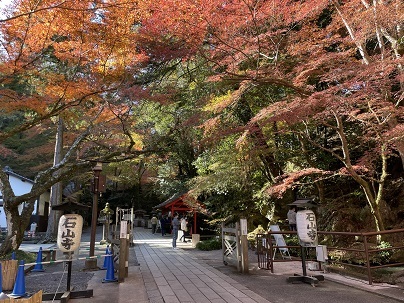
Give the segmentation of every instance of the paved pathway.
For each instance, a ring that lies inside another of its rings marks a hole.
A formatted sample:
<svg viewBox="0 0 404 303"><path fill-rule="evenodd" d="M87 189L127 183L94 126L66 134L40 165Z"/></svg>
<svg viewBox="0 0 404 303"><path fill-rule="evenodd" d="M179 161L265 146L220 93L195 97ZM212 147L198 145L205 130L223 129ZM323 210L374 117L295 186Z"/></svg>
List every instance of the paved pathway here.
<svg viewBox="0 0 404 303"><path fill-rule="evenodd" d="M178 243L178 249L172 249L171 244L171 238L163 237L160 235L151 235L150 231L142 232L138 228L135 232L135 247L136 255L140 265L146 289L150 302L180 303L188 303L192 302L203 303L209 302L216 303L251 303L256 302L265 303L269 303L269 301L251 291L239 283L200 260L193 258L191 254L180 248L191 245L187 243Z"/></svg>

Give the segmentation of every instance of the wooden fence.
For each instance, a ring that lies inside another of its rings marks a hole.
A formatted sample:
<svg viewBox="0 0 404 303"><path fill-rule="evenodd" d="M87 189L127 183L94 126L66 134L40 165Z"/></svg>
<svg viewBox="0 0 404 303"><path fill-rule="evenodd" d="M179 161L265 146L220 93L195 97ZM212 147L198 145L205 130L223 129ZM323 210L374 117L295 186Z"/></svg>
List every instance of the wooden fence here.
<svg viewBox="0 0 404 303"><path fill-rule="evenodd" d="M222 223L222 231L221 235L222 239L223 259L224 264L228 266L228 264L236 266L238 271L244 273L248 273L249 269L248 256L248 245L246 228L247 223L246 218L239 221L241 223L237 222L230 227Z"/></svg>
<svg viewBox="0 0 404 303"><path fill-rule="evenodd" d="M222 239L223 257L223 261L225 265L229 264L237 267L237 270L240 271L241 265L241 257L239 231L238 233L239 228L239 224L240 223L236 222L235 226L229 227L222 223Z"/></svg>
<svg viewBox="0 0 404 303"><path fill-rule="evenodd" d="M372 285L373 281L372 270L389 267L404 267L404 262L396 260L395 262L389 261L383 264L377 264L377 259L384 255L391 255L395 252L404 251L404 245L398 241L404 237L404 229L396 229L377 232L335 232L317 231L320 243L326 238L333 243L357 243L356 247L330 246L326 246L326 250L329 252L339 253L345 255L353 255L356 259L362 261L355 264L344 260L343 256L340 260L333 258L329 258L327 263L332 264L337 264L343 267L350 267L365 271L368 279L369 285ZM274 271L274 264L277 262L283 262L300 260L300 256L292 259L286 258L283 254L281 259L275 259L275 253L277 249L300 249L300 246L292 245L285 245L272 240L273 235L296 235L296 231L268 231L268 234L257 234L256 240L257 246L258 264L259 268L271 270L272 274ZM378 237L384 237L387 241L395 239L396 246L387 245L384 247L376 245ZM312 261L316 261L316 259L309 259ZM313 248L305 248L308 249L315 249Z"/></svg>
<svg viewBox="0 0 404 303"><path fill-rule="evenodd" d="M18 269L18 260L4 260L6 261L1 261L2 271L2 279L3 277L2 285L2 289L7 291L9 290L13 290Z"/></svg>

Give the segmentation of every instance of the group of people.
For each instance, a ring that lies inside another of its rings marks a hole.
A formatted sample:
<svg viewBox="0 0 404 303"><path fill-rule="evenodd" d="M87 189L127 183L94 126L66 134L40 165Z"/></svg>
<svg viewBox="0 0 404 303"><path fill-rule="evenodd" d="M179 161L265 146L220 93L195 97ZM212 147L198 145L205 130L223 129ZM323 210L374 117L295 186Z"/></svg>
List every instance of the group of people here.
<svg viewBox="0 0 404 303"><path fill-rule="evenodd" d="M162 216L158 219L155 214L151 219L152 231L153 234L157 233L158 225L160 222L160 228L162 236L164 236L167 232L169 229L171 225L171 221L169 215L168 217Z"/></svg>
<svg viewBox="0 0 404 303"><path fill-rule="evenodd" d="M166 216L161 216L160 220L155 216L151 217L152 233L155 234L157 230L158 223L160 223L161 232L163 236L171 230L171 233L173 237L172 247L175 249L176 247L176 243L178 236L178 231L182 229L183 233L179 241L187 242L186 237L189 236L189 232L188 221L186 216L179 218L178 213L175 213L173 217L169 216L165 217Z"/></svg>
<svg viewBox="0 0 404 303"><path fill-rule="evenodd" d="M160 221L160 225L162 236L164 236L171 228L172 238L173 236L172 246L175 250L178 236L178 231L182 229L183 233L179 241L187 242L186 238L189 234L188 221L185 216L179 218L179 216L176 212L172 218L172 220L170 215L166 217L162 215L159 221L155 215L151 219L152 229L152 233L155 234L157 230L157 226ZM291 206L287 214L287 218L289 225L291 231L297 231L296 220L296 206Z"/></svg>

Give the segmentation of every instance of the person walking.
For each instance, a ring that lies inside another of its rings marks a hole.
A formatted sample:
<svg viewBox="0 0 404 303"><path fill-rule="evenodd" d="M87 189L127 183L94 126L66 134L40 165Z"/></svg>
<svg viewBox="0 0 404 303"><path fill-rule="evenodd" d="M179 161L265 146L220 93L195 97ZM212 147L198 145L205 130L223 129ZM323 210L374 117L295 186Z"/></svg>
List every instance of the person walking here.
<svg viewBox="0 0 404 303"><path fill-rule="evenodd" d="M289 222L289 227L291 231L295 231L297 230L296 221L296 208L295 206L291 206L287 214L288 224Z"/></svg>
<svg viewBox="0 0 404 303"><path fill-rule="evenodd" d="M161 216L160 220L161 230L162 236L165 236L166 230L165 232L166 225L165 227L166 223L166 220L164 216Z"/></svg>
<svg viewBox="0 0 404 303"><path fill-rule="evenodd" d="M179 240L183 239L183 242L187 242L185 237L188 236L188 222L186 217L183 217L181 220L181 229L183 232L183 233L180 239Z"/></svg>
<svg viewBox="0 0 404 303"><path fill-rule="evenodd" d="M178 214L175 214L174 217L171 222L172 228L172 234L173 238L172 245L173 249L176 249L176 243L178 235L178 231L179 229L180 223L178 219Z"/></svg>
<svg viewBox="0 0 404 303"><path fill-rule="evenodd" d="M151 219L152 230L152 234L155 234L157 228L158 220L156 216L154 214L153 217Z"/></svg>

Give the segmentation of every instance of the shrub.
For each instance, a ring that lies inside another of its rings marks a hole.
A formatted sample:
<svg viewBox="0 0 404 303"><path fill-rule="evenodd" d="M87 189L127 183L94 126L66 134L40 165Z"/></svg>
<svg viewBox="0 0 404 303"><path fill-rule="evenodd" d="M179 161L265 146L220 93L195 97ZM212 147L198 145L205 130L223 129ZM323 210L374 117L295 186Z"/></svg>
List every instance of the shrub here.
<svg viewBox="0 0 404 303"><path fill-rule="evenodd" d="M353 251L334 251L330 253L331 260L353 264L362 265L366 265L366 257L364 251L364 244L360 242L359 243L355 243L349 247ZM392 247L390 243L383 240L379 245L373 244L369 244L369 250L382 249L381 251L374 252L369 254L370 262L373 265L381 265L388 264L390 261L392 256L395 251L394 249L389 249Z"/></svg>
<svg viewBox="0 0 404 303"><path fill-rule="evenodd" d="M296 236L293 236L289 237L285 237L285 242L287 246L300 246L300 242L298 237ZM288 248L289 252L290 255L292 256L301 257L301 249L300 247L298 248Z"/></svg>
<svg viewBox="0 0 404 303"><path fill-rule="evenodd" d="M256 246L257 236L257 234L266 234L266 230L260 225L258 225L258 227L253 231L249 233L248 232L247 238L249 245L249 247L253 250L255 250Z"/></svg>
<svg viewBox="0 0 404 303"><path fill-rule="evenodd" d="M17 260L24 260L25 263L31 263L36 261L36 254L34 253L26 252L21 250L17 250L15 254ZM0 260L11 260L12 253L10 253L5 256L0 256Z"/></svg>
<svg viewBox="0 0 404 303"><path fill-rule="evenodd" d="M392 254L393 256L394 250L392 249L388 249L392 247L390 243L385 241L382 241L377 247L377 249L387 249L378 252L372 257L371 262L374 264L382 265L384 264L388 264L390 261Z"/></svg>
<svg viewBox="0 0 404 303"><path fill-rule="evenodd" d="M196 246L197 249L205 251L217 250L222 248L222 242L218 239L214 238L216 239L212 239L198 242Z"/></svg>

